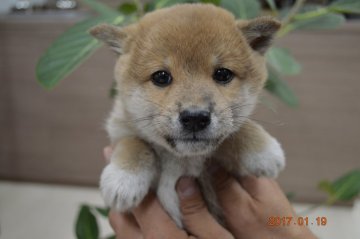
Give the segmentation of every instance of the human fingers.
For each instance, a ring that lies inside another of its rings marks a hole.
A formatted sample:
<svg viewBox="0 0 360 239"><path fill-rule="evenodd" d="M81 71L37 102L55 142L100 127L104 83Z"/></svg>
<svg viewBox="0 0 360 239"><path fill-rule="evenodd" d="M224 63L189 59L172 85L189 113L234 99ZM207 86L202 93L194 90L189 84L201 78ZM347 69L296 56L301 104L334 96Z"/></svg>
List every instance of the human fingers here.
<svg viewBox="0 0 360 239"><path fill-rule="evenodd" d="M275 189L278 193L279 190L277 190L275 181L273 179L262 177L257 177L249 175L249 176L242 177L239 181L243 188L254 198L258 200L259 199L263 198L263 196L270 195L274 195L274 191Z"/></svg>
<svg viewBox="0 0 360 239"><path fill-rule="evenodd" d="M153 193L149 193L142 202L137 208L133 209L133 213L138 223L143 234L144 238L166 238L183 239L188 238L187 233L183 230L179 229L176 225L164 210L157 199Z"/></svg>
<svg viewBox="0 0 360 239"><path fill-rule="evenodd" d="M141 239L142 235L139 226L138 226L136 221L132 215L131 214L117 213L119 212L110 211L109 216L109 220L110 224L114 231L117 239Z"/></svg>
<svg viewBox="0 0 360 239"><path fill-rule="evenodd" d="M180 203L180 207L182 214L182 219L185 227L190 234L198 238L205 239L221 238L223 239L234 238L228 231L219 224L209 212L203 200L199 189L194 179L189 177L185 177L180 179L177 185L177 191L179 195Z"/></svg>
<svg viewBox="0 0 360 239"><path fill-rule="evenodd" d="M219 204L223 211L223 214L227 227L234 236L235 238L247 238L245 233L245 237L243 231L247 231L251 230L251 226L257 217L253 217L257 210L257 203L241 185L236 178L220 167L216 172L212 174L212 181L213 185Z"/></svg>
<svg viewBox="0 0 360 239"><path fill-rule="evenodd" d="M254 199L260 203L268 206L274 209L280 207L281 204L283 209L288 208L292 208L288 200L279 185L275 179L261 177L259 178L252 176L247 176L240 179L240 182L242 186L249 194ZM290 211L294 210L287 210Z"/></svg>
<svg viewBox="0 0 360 239"><path fill-rule="evenodd" d="M216 194L218 195L219 203L224 205L225 207L234 205L237 206L241 204L245 204L251 201L251 197L247 191L241 186L235 177L234 177L222 168L220 167L215 171L217 172L212 173L212 183L214 187ZM231 210L231 208L228 209Z"/></svg>

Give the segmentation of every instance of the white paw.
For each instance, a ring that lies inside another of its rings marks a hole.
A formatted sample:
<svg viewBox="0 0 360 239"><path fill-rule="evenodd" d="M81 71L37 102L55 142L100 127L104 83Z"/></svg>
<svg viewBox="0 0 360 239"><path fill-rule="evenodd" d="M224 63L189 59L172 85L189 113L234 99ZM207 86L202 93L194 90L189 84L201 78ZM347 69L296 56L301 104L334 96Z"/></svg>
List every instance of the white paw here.
<svg viewBox="0 0 360 239"><path fill-rule="evenodd" d="M102 173L100 181L100 187L105 202L108 206L113 208L118 211L123 212L137 206L142 200L148 192L155 174L154 170L151 170L132 172L127 171L120 168L116 165L111 163L105 167Z"/></svg>
<svg viewBox="0 0 360 239"><path fill-rule="evenodd" d="M284 153L279 142L275 138L271 137L266 145L262 151L258 152L244 153L242 156L241 160L243 168L242 174L246 175L247 174L251 174L256 176L277 177L280 171L284 169L285 165L285 158Z"/></svg>

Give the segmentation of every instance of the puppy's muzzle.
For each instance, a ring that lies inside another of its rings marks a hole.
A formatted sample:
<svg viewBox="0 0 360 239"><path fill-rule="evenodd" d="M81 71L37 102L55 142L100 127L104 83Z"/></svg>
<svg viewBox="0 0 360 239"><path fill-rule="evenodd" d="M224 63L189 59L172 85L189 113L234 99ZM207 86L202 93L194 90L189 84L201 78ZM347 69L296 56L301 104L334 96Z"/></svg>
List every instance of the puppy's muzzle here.
<svg viewBox="0 0 360 239"><path fill-rule="evenodd" d="M184 130L192 132L198 132L205 129L210 125L211 121L211 115L209 111L203 111L205 110L199 111L193 111L185 110L181 112L179 116L179 120Z"/></svg>

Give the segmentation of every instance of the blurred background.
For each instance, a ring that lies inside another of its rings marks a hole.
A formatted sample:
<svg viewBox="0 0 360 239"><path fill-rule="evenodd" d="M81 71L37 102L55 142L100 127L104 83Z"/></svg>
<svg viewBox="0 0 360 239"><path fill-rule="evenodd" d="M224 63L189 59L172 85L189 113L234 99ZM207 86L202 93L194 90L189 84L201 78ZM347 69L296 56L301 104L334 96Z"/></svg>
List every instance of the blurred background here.
<svg viewBox="0 0 360 239"><path fill-rule="evenodd" d="M66 29L94 15L94 10L83 2L75 0L0 0L0 238L8 239L23 238L75 238L74 227L79 207L82 203L103 206L97 187L100 173L105 164L102 153L108 141L103 125L112 103L109 93L113 80L113 69L116 58L108 49L102 47L51 91L45 89L37 82L35 69L38 61L45 51ZM325 202L330 196L317 187L322 180L332 182L347 173L360 167L360 24L359 15L353 12L338 11L347 20L333 27L302 28L276 40L276 46L289 49L302 71L282 77L299 101L291 106L265 92L253 118L257 120L283 144L287 157L287 167L278 180L299 212L317 204ZM329 224L323 227L311 227L321 238L334 238L353 239L360 238L360 230L354 225L360 225L360 202L351 200L311 211L308 217L326 216ZM276 10L280 16L285 9L291 9L296 1L275 1ZM100 218L101 236L112 234L105 218ZM125 1L105 0L99 2L116 9ZM328 6L337 1L305 1L318 6ZM271 12L270 1L259 1L263 12ZM360 1L344 1L355 5L359 7Z"/></svg>

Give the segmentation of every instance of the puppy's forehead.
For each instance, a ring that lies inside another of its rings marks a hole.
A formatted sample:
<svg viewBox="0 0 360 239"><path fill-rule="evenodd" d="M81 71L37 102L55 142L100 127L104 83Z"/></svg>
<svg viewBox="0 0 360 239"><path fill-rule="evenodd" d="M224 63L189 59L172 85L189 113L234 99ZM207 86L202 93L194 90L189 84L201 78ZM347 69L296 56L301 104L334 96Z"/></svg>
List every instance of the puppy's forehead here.
<svg viewBox="0 0 360 239"><path fill-rule="evenodd" d="M182 5L178 5L174 7L161 9L154 12L148 14L139 21L145 26L158 25L175 25L183 23L187 23L186 25L190 26L199 23L203 24L207 22L215 22L219 21L226 22L229 24L234 23L235 17L225 10L211 5L197 4L186 4Z"/></svg>
<svg viewBox="0 0 360 239"><path fill-rule="evenodd" d="M236 54L241 55L244 45L244 41L238 29L237 29L233 15L222 9L211 5L202 5L193 4L189 5L183 5L158 11L147 15L139 22L140 31L138 40L139 48L146 49L144 52L157 55L168 59L172 56L181 57L185 62L194 61L203 61L206 59L211 62L215 62L223 57L236 57Z"/></svg>

